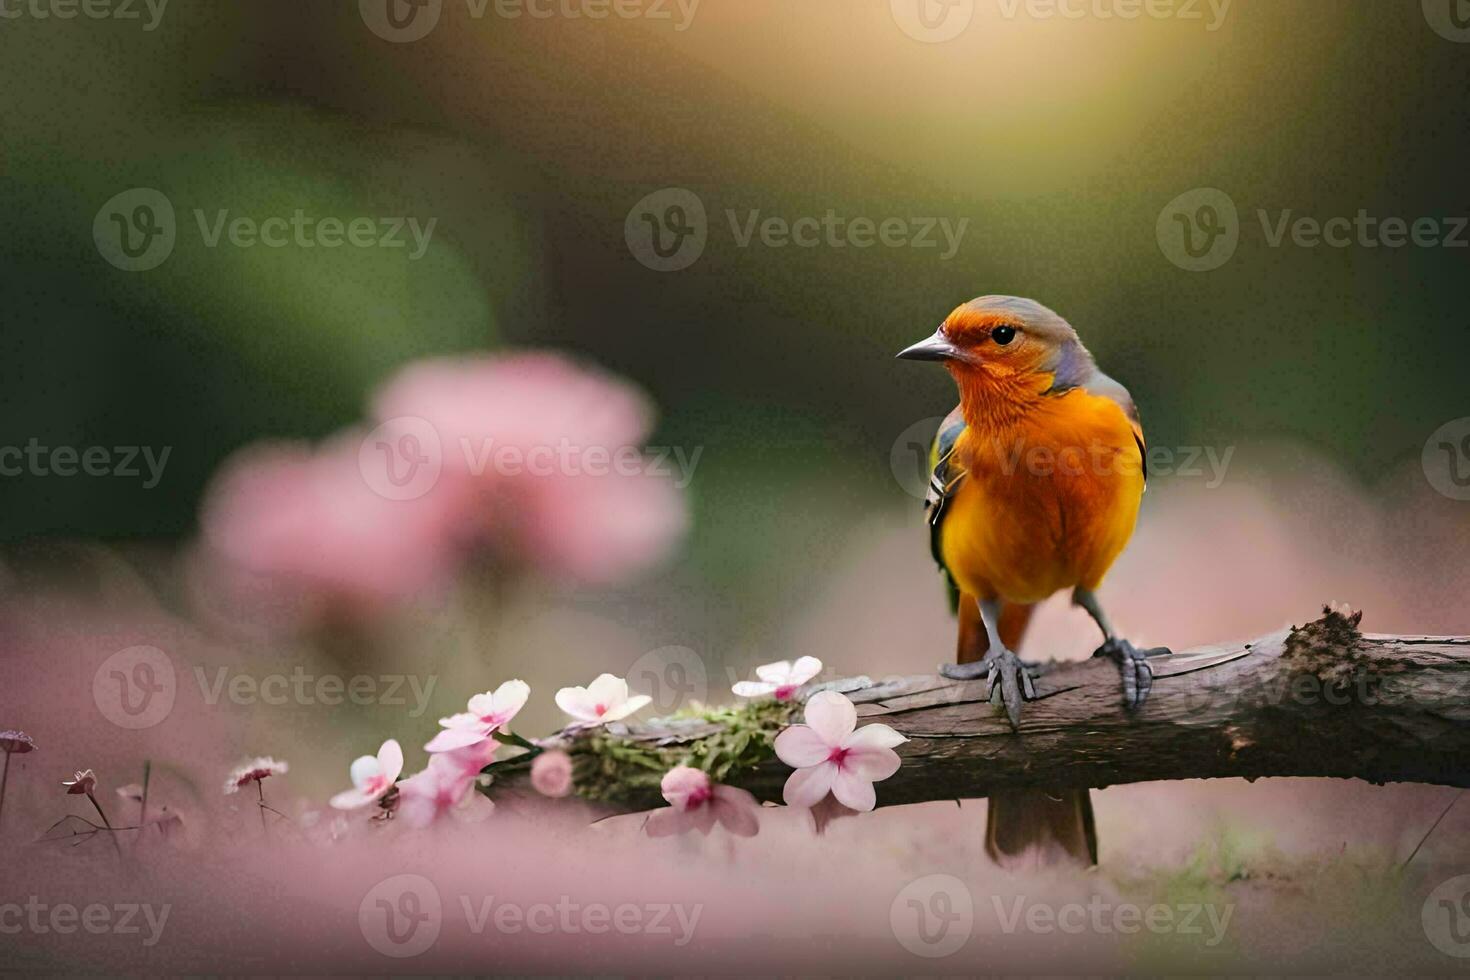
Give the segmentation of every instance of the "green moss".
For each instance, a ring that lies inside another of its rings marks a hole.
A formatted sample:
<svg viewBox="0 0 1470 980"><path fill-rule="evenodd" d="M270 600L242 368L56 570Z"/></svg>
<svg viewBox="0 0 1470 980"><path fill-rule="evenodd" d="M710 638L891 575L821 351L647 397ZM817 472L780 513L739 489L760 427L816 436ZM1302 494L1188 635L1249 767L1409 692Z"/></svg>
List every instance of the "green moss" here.
<svg viewBox="0 0 1470 980"><path fill-rule="evenodd" d="M800 706L794 703L764 699L735 707L699 708L653 723L651 728L667 727L671 738L645 739L611 736L600 728L582 737L569 749L574 759L574 783L578 795L593 800L635 799L657 794L662 777L669 769L682 765L700 769L717 782L727 782L731 776L749 770L774 757L772 744L776 735L790 723ZM681 727L699 732L683 741L676 734ZM701 723L717 727L707 733L701 731Z"/></svg>

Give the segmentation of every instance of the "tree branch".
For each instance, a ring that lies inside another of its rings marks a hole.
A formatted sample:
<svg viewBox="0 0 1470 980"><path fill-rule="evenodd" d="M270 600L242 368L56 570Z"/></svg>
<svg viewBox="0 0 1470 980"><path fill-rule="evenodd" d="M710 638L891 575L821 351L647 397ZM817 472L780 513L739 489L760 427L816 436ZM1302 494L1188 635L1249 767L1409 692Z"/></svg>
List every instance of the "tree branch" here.
<svg viewBox="0 0 1470 980"><path fill-rule="evenodd" d="M1124 712L1116 666L1103 660L1053 665L1036 681L1038 700L1028 702L1018 731L1012 730L1001 707L983 701L984 681L955 682L933 675L836 681L810 689L840 689L859 705L860 724L881 720L909 737L899 772L877 786L880 805L982 797L998 789L1029 787L1063 789L1171 779L1283 776L1358 778L1375 782L1408 781L1470 787L1470 637L1360 635L1360 614L1327 609L1321 619L1243 644L1206 648L1154 659L1156 681L1143 709ZM770 738L799 714L799 705L764 703L683 718L561 734L541 744L573 753L578 791L605 803L611 813L659 807L658 779L672 764L695 764L763 799L778 801L789 770L770 752ZM497 764L492 796L523 781L527 765L516 759Z"/></svg>

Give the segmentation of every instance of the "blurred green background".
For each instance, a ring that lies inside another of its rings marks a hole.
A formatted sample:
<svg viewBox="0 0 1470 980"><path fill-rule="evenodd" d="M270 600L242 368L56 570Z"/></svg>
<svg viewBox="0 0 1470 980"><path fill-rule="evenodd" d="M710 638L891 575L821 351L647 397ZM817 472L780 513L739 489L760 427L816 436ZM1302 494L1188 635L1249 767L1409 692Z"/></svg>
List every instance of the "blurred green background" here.
<svg viewBox="0 0 1470 980"><path fill-rule="evenodd" d="M1032 295L1070 318L1106 369L1133 389L1154 445L1227 445L1285 436L1325 450L1365 482L1417 455L1430 431L1467 411L1467 248L1270 248L1255 211L1441 218L1468 213L1465 104L1470 48L1435 34L1416 1L1235 0L1218 31L1204 21L1008 18L985 0L960 38L932 45L905 35L884 0L704 0L685 30L659 19L509 19L451 0L427 38L394 44L371 32L357 4L263 0L232 4L171 1L153 31L141 20L0 19L0 58L8 77L0 104L0 444L172 446L167 473L154 490L135 480L0 478L0 538L186 539L209 474L237 447L264 436L321 437L361 417L372 386L414 356L508 345L549 345L578 351L648 387L664 413L654 443L705 447L691 491L695 523L682 580L742 589L743 603L778 602L848 534L854 513L910 503L890 472L890 450L901 431L953 404L948 378L891 359L960 302L987 291ZM431 247L415 262L402 250L205 247L192 209L262 217L299 208L318 215L437 217ZM910 248L738 248L725 210L766 215L933 216L970 222L957 256ZM1165 203L1196 186L1224 189L1241 209L1241 243L1232 261L1210 273L1183 272L1161 254L1154 225ZM113 194L140 185L164 192L178 212L178 244L158 269L129 273L103 262L91 238L93 216ZM709 209L709 247L690 269L660 274L636 262L623 237L632 204L667 185L692 189Z"/></svg>

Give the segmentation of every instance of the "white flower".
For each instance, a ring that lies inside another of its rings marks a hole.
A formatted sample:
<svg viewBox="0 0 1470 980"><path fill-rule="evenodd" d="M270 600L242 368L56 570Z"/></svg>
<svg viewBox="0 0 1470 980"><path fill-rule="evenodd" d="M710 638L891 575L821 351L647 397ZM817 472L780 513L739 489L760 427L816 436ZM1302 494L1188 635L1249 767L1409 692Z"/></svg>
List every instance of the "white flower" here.
<svg viewBox="0 0 1470 980"><path fill-rule="evenodd" d="M604 672L587 687L569 687L560 689L555 696L556 703L566 714L579 721L593 724L621 720L633 714L651 702L651 697L646 695L630 696L626 680Z"/></svg>
<svg viewBox="0 0 1470 980"><path fill-rule="evenodd" d="M782 661L756 667L756 673L760 681L741 681L732 686L733 693L742 697L760 697L773 694L777 700L787 700L803 685L819 674L823 666L819 658L804 656L794 662Z"/></svg>
<svg viewBox="0 0 1470 980"><path fill-rule="evenodd" d="M831 792L838 802L856 811L871 811L877 803L873 784L894 775L902 762L893 748L908 740L886 724L872 724L855 731L857 717L855 705L840 693L825 691L814 695L805 706L806 725L791 726L778 735L773 745L779 758L796 770L785 783L783 795L788 806L812 808Z"/></svg>
<svg viewBox="0 0 1470 980"><path fill-rule="evenodd" d="M449 751L477 744L505 727L521 709L529 698L530 688L524 681L517 679L504 682L495 691L478 694L469 699L467 712L440 719L442 730L425 747L426 751L433 753Z"/></svg>
<svg viewBox="0 0 1470 980"><path fill-rule="evenodd" d="M350 766L350 777L354 788L334 795L330 801L331 807L339 809L357 809L377 801L391 789L402 770L404 761L402 750L397 740L389 739L382 744L376 757L365 755L355 760Z"/></svg>

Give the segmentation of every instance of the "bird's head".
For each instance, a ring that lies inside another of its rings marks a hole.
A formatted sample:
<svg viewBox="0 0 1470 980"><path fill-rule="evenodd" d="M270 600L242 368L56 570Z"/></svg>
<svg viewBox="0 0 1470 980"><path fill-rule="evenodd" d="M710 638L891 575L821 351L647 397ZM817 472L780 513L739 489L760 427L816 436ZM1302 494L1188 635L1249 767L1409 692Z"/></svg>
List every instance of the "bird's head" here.
<svg viewBox="0 0 1470 980"><path fill-rule="evenodd" d="M930 337L898 353L897 358L942 362L959 383L962 394L968 393L1042 389L1082 383L1093 369L1093 361L1070 324L1055 312L1030 299L993 295L977 298L955 309Z"/></svg>

